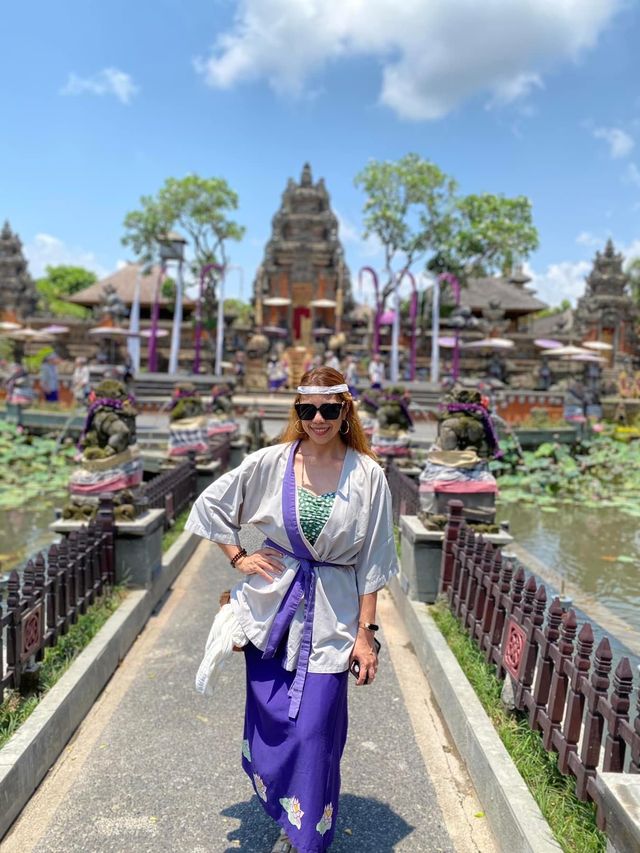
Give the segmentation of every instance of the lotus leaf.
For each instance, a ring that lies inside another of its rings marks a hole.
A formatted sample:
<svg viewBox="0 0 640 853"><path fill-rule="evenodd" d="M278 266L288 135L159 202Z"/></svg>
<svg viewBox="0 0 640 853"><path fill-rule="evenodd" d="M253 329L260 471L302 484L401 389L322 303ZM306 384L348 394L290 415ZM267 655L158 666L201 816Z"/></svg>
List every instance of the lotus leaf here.
<svg viewBox="0 0 640 853"><path fill-rule="evenodd" d="M505 445L505 456L492 469L498 479L501 503L532 501L544 508L568 502L574 504L578 503L594 509L601 508L605 505L616 507L627 516L640 518L640 469L638 465L639 449L638 443L622 444L605 435L600 435L592 440L584 441L573 447L544 443L533 452L515 453L507 438Z"/></svg>

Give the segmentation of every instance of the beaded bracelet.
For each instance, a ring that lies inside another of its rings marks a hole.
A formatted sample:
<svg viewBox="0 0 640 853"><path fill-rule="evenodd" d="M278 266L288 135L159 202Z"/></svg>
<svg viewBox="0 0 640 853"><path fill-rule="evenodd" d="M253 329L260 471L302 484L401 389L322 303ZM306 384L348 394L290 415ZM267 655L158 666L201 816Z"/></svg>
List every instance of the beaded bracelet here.
<svg viewBox="0 0 640 853"><path fill-rule="evenodd" d="M247 556L247 551L242 547L230 560L230 565L235 568L238 561L243 558Z"/></svg>

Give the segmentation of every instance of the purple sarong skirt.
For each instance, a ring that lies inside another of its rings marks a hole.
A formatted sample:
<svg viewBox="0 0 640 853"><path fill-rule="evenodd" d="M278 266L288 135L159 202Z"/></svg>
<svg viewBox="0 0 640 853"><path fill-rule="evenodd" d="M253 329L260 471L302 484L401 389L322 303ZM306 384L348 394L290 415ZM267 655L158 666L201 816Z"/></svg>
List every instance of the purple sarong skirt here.
<svg viewBox="0 0 640 853"><path fill-rule="evenodd" d="M249 643L245 648L247 690L242 763L266 812L285 830L296 850L302 853L318 853L328 848L334 836L340 786L340 761L347 735L347 671L333 674L307 673L299 712L296 719L289 719L290 699L287 695L296 673L283 670L279 654L271 659L263 659L262 652Z"/></svg>

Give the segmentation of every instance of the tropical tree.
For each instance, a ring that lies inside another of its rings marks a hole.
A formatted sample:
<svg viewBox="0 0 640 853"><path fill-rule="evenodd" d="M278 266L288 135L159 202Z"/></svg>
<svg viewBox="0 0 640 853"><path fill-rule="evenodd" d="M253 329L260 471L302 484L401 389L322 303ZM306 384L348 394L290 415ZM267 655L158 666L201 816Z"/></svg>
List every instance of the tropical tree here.
<svg viewBox="0 0 640 853"><path fill-rule="evenodd" d="M189 175L182 179L168 178L156 196L143 196L140 200L140 209L126 213L124 222L125 234L122 240L123 244L131 246L136 254L145 262L153 261L158 255L159 242L171 229L176 228L189 236L193 252L192 265L196 271L211 263L227 265L227 241L242 239L245 229L229 217L229 213L238 208L238 197L223 178L203 178L197 175Z"/></svg>
<svg viewBox="0 0 640 853"><path fill-rule="evenodd" d="M629 278L631 294L636 303L640 304L640 256L629 260L626 266L626 272Z"/></svg>
<svg viewBox="0 0 640 853"><path fill-rule="evenodd" d="M409 153L396 162L371 160L355 179L355 185L363 189L366 196L363 210L365 239L372 237L378 241L384 253L384 275L380 295L382 307L394 288L396 271L411 269L428 254L435 254L447 239L452 227L455 205L456 182L440 170L438 166L414 153Z"/></svg>
<svg viewBox="0 0 640 853"><path fill-rule="evenodd" d="M67 302L66 298L98 281L95 273L82 267L66 265L49 266L45 268L47 275L35 281L36 289L39 295L39 307L43 312L59 316L76 317L85 318L90 312L82 306Z"/></svg>
<svg viewBox="0 0 640 853"><path fill-rule="evenodd" d="M455 210L442 245L426 265L431 271L451 271L463 280L470 276L487 276L495 274L508 274L517 263L525 259L538 245L538 233L533 224L531 202L526 196L508 197L488 193L473 194L456 199Z"/></svg>
<svg viewBox="0 0 640 853"><path fill-rule="evenodd" d="M124 220L125 235L122 239L123 244L131 247L143 263L153 262L159 255L160 242L167 233L175 228L190 238L192 253L191 268L196 279L209 265L226 266L228 261L228 242L241 240L246 230L229 216L238 206L238 197L225 180L217 177L205 178L192 174L180 179L169 177L155 196L141 196L139 209L127 213ZM217 307L215 292L215 278L209 275L206 280L206 286L204 303L205 324L210 327L214 326Z"/></svg>
<svg viewBox="0 0 640 853"><path fill-rule="evenodd" d="M356 177L355 182L366 194L364 209L364 236L377 238L384 253L384 281L381 291L382 306L395 287L395 273L414 268L421 263L432 273L452 273L462 280L471 275L488 275L509 270L518 261L525 259L538 245L538 236L533 221L530 201L524 195L513 198L488 193L459 196L457 182L432 163L416 154L408 154L394 162L371 161Z"/></svg>

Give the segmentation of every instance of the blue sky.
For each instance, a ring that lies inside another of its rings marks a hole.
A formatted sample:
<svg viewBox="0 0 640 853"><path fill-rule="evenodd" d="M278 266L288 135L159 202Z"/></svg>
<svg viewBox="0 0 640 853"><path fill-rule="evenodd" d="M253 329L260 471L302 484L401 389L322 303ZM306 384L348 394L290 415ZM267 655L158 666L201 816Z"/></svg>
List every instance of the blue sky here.
<svg viewBox="0 0 640 853"><path fill-rule="evenodd" d="M528 263L539 295L551 304L579 295L594 252L610 236L628 255L640 254L640 14L632 0L373 0L153 0L66 0L62 4L36 3L10 5L2 11L4 35L0 52L0 219L8 218L23 240L32 273L38 276L46 263L80 263L106 275L130 255L120 243L123 218L143 194L156 192L166 177L195 173L225 177L241 197L237 219L248 228L243 243L231 247L231 261L244 269L244 296L248 293L288 177L297 177L308 159L316 177L324 177L340 222L347 259L354 277L361 265L380 262L374 245L361 239L362 197L352 179L369 159L394 159L414 150L459 180L461 191L529 195L542 245ZM231 276L231 293L239 289L239 276Z"/></svg>

